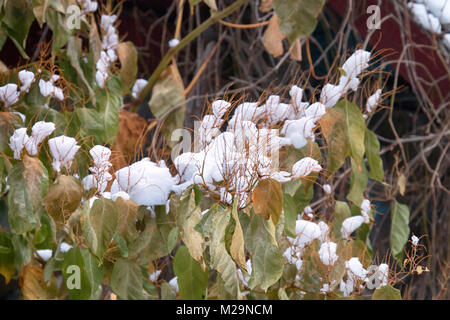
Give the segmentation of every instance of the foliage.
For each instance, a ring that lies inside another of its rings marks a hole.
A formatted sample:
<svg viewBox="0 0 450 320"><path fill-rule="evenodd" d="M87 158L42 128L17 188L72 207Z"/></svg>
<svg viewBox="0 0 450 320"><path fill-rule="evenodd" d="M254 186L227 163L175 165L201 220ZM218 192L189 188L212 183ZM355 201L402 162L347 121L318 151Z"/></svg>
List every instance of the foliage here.
<svg viewBox="0 0 450 320"><path fill-rule="evenodd" d="M289 104L280 102L278 96L271 96L261 108L259 118L239 119L239 112L251 104L237 106L232 117L222 118L235 107L221 99L212 103L213 115L207 115L202 119L201 150L197 155L219 146L227 149L227 134L219 129L225 121L236 126L255 124L254 136L243 140L244 169L237 160L229 167L217 169L213 158L203 157L202 170L182 158L172 159L171 172L164 161L155 163L145 158L126 167L112 169L109 156L119 129L119 113L128 95L139 101L142 90L134 91L137 72L137 52L132 42L120 42L116 35L113 12L104 13L97 27L95 10L82 11L79 29L71 30L66 22L70 15L67 9L75 1L0 1L1 15L0 48L8 36L27 59L24 47L31 23L36 19L41 28L44 24L53 31L53 41L50 51L41 55L42 62L50 56L48 65L34 62L2 75L0 127L0 203L7 211L9 228L0 231L0 273L7 279L20 278L23 299L101 299L117 297L121 299L189 299L238 298L329 299L369 295L374 299L400 299L393 268L381 281L383 285L369 294L362 292L361 287L367 287L367 269L374 259L368 238L373 222L374 206L366 189L369 178L382 182L384 173L376 135L366 128L364 107L347 99L348 83L355 80L362 70L352 78L340 79L338 100L324 108L328 97L322 89L321 101L313 104L302 102L302 90L294 85ZM148 105L156 118L164 123L160 129L166 145L172 149L171 133L183 124L186 100L184 84L175 62L159 74ZM273 7L280 20L280 29L292 42L311 34L324 1L274 1ZM334 210L329 220L321 216L319 207L311 208L319 176L330 182L347 161L351 163L351 174L346 199L335 199L331 193L325 196ZM392 199L391 249L399 261L409 237L409 209ZM267 159L259 154L260 137L270 129L279 129L282 135L278 141L289 156L284 158L283 170L270 171L264 164ZM159 278L162 261L166 261L176 277L170 280ZM26 85L23 69L33 73L33 79L26 88L17 91L12 84ZM221 161L238 153L216 149ZM311 128L291 130L300 121L312 123ZM215 1L204 1L214 14L218 10ZM294 110L292 116L280 115L282 106ZM64 280L58 287L59 270ZM210 124L207 120L214 119L222 124ZM189 1L191 7L202 1ZM30 152L33 142L38 150ZM185 171L198 170L189 176ZM346 69L361 68L355 64ZM179 157L195 155L187 152Z"/></svg>

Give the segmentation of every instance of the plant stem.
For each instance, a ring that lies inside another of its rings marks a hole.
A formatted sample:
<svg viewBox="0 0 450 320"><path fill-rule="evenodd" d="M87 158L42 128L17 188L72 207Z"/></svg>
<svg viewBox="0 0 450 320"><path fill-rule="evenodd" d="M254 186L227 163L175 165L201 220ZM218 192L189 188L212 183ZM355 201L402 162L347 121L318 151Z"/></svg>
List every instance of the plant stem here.
<svg viewBox="0 0 450 320"><path fill-rule="evenodd" d="M180 42L177 46L172 48L167 52L158 65L155 70L150 77L147 84L142 91L138 99L135 101L134 106L131 111L135 112L137 108L140 104L151 91L154 85L159 78L162 72L164 71L171 61L172 57L180 51L204 31L212 25L230 14L240 8L240 7L249 0L238 0L223 10L218 12L213 12L210 17L191 32L187 36L180 40Z"/></svg>

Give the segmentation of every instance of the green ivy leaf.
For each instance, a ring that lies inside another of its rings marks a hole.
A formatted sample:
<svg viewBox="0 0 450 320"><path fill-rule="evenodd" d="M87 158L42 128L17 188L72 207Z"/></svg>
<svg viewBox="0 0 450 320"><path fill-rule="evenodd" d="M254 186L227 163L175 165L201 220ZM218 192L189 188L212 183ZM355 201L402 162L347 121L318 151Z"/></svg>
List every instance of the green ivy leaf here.
<svg viewBox="0 0 450 320"><path fill-rule="evenodd" d="M225 232L230 220L230 214L228 209L223 207L219 207L219 210L215 211L212 217L212 228L210 248L211 263L214 269L217 270L224 282L224 287L228 293L232 295L235 298L240 298L241 295L239 287L239 281L237 275L236 266L232 258L226 250L225 239Z"/></svg>
<svg viewBox="0 0 450 320"><path fill-rule="evenodd" d="M356 206L360 207L361 203L365 199L364 192L368 184L368 173L364 163L361 163L362 171L361 173L355 161L351 158L351 165L352 167L350 183L350 190L347 196L347 199L353 202Z"/></svg>
<svg viewBox="0 0 450 320"><path fill-rule="evenodd" d="M4 5L3 11L1 17L2 24L2 28L6 31L10 39L11 39L18 49L23 58L28 59L29 58L25 51L26 43L27 36L30 28L34 20L34 16L31 5L30 1L26 0L15 0L13 1L7 1Z"/></svg>
<svg viewBox="0 0 450 320"><path fill-rule="evenodd" d="M114 265L111 276L110 284L111 288L121 299L130 300L136 300L143 299L143 281L140 268L135 262L130 261L123 258L119 258Z"/></svg>
<svg viewBox="0 0 450 320"><path fill-rule="evenodd" d="M95 200L88 215L82 218L83 233L92 252L100 259L102 258L108 247L117 229L118 214L116 205L112 200L101 198Z"/></svg>
<svg viewBox="0 0 450 320"><path fill-rule="evenodd" d="M76 300L83 300L90 299L97 290L101 283L102 276L104 271L103 268L98 266L98 261L87 249L79 247L74 247L65 253L62 268L62 272L65 284L71 299Z"/></svg>
<svg viewBox="0 0 450 320"><path fill-rule="evenodd" d="M195 260L191 256L188 250L185 246L180 246L178 249L174 259L173 266L175 275L178 277L177 279L179 286L179 292L182 299L193 300L201 300L205 299L208 279L208 268L203 272L201 265Z"/></svg>
<svg viewBox="0 0 450 320"><path fill-rule="evenodd" d="M15 274L16 270L14 262L14 250L10 235L4 232L0 232L0 275L3 275L7 285L14 274Z"/></svg>
<svg viewBox="0 0 450 320"><path fill-rule="evenodd" d="M365 139L365 145L366 155L368 162L370 170L369 177L377 181L381 182L383 181L384 173L383 164L382 160L380 156L380 144L374 132L366 128Z"/></svg>
<svg viewBox="0 0 450 320"><path fill-rule="evenodd" d="M294 201L293 197L288 194L285 193L283 196L283 208L285 220L284 232L289 236L294 237L296 236L295 229L296 222L298 213L296 204Z"/></svg>
<svg viewBox="0 0 450 320"><path fill-rule="evenodd" d="M372 296L372 300L402 300L401 294L399 290L395 288L390 285L386 285L378 288L375 290Z"/></svg>
<svg viewBox="0 0 450 320"><path fill-rule="evenodd" d="M280 19L280 27L284 34L286 34L290 42L293 43L298 38L304 38L310 35L314 30L317 24L317 18L325 3L325 0L273 0L273 7L275 12Z"/></svg>
<svg viewBox="0 0 450 320"><path fill-rule="evenodd" d="M277 244L275 234L275 226L271 220L266 220L260 215L256 215L252 214L248 223L245 229L245 241L247 249L250 251L252 259L252 274L249 282L249 286L252 290L259 285L263 290L267 290L272 285L280 279L283 273L284 261Z"/></svg>
<svg viewBox="0 0 450 320"><path fill-rule="evenodd" d="M401 262L404 245L405 245L408 239L410 231L409 224L410 211L407 205L401 204L394 199L391 205L391 223L390 242L392 253L397 259Z"/></svg>
<svg viewBox="0 0 450 320"><path fill-rule="evenodd" d="M355 104L344 99L342 99L336 104L335 109L339 111L343 114L345 123L347 140L349 143L350 150L352 158L353 158L358 166L360 166L364 154L365 148L364 141L364 137L366 129L365 125L365 121L359 107Z"/></svg>
<svg viewBox="0 0 450 320"><path fill-rule="evenodd" d="M11 231L17 234L23 234L36 228L40 227L40 218L33 208L33 203L27 182L24 177L25 173L25 168L23 163L17 163L11 170L8 176L8 180L10 187L8 194L8 219Z"/></svg>

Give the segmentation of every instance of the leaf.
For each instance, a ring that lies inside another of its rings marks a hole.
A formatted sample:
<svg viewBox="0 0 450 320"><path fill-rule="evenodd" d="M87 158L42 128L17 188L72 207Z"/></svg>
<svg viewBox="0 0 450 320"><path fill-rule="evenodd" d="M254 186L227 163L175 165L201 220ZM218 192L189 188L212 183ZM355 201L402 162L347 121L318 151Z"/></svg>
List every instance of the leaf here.
<svg viewBox="0 0 450 320"><path fill-rule="evenodd" d="M10 188L8 194L8 220L11 231L17 234L23 234L34 229L40 227L40 218L33 208L33 204L31 194L30 194L27 182L24 177L25 168L23 163L17 163L11 170L8 176L8 181Z"/></svg>
<svg viewBox="0 0 450 320"><path fill-rule="evenodd" d="M0 231L0 273L5 279L6 284L8 284L14 274L16 270L14 262L14 250L10 235Z"/></svg>
<svg viewBox="0 0 450 320"><path fill-rule="evenodd" d="M365 121L359 107L355 104L345 99L342 99L336 104L335 109L336 109L343 113L346 126L346 131L352 158L353 158L359 167L361 162L362 161L365 149L364 141L365 131L366 133Z"/></svg>
<svg viewBox="0 0 450 320"><path fill-rule="evenodd" d="M293 43L298 38L304 38L310 35L314 30L317 24L317 17L321 11L326 0L272 0L274 10L280 19L280 27L284 34L286 34L290 42Z"/></svg>
<svg viewBox="0 0 450 320"><path fill-rule="evenodd" d="M8 112L0 112L0 152L2 153L6 152L10 150L9 143L9 137L13 134L14 130L23 126L21 119L18 115Z"/></svg>
<svg viewBox="0 0 450 320"><path fill-rule="evenodd" d="M230 249L230 253L235 262L238 264L241 269L246 269L246 263L244 247L244 237L243 232L238 216L237 204L237 200L235 197L233 204L231 212L235 223L235 227L231 242Z"/></svg>
<svg viewBox="0 0 450 320"><path fill-rule="evenodd" d="M208 280L208 269L203 272L201 265L192 258L185 246L180 246L177 251L173 263L174 272L177 277L179 288L179 293L182 299L191 300L204 300L206 296L206 292Z"/></svg>
<svg viewBox="0 0 450 320"><path fill-rule="evenodd" d="M263 290L267 290L272 285L280 279L283 273L284 261L278 247L275 236L275 226L271 220L266 220L260 215L256 215L252 214L248 223L245 228L245 241L247 249L250 251L252 259L252 274L249 282L249 286L252 290L259 285Z"/></svg>
<svg viewBox="0 0 450 320"><path fill-rule="evenodd" d="M119 258L114 265L112 272L110 283L111 288L121 299L130 300L136 300L143 299L143 289L141 271L139 266L134 262L127 260L123 258Z"/></svg>
<svg viewBox="0 0 450 320"><path fill-rule="evenodd" d="M282 211L283 205L283 197L282 193L281 184L277 181L270 178L260 180L255 188L252 193L253 208L256 214L262 214L266 220L267 219L271 218L275 225L278 223Z"/></svg>
<svg viewBox="0 0 450 320"><path fill-rule="evenodd" d="M295 227L298 213L296 204L295 203L293 197L288 194L284 193L286 194L283 194L283 208L285 220L284 232L289 236L294 237L296 236Z"/></svg>
<svg viewBox="0 0 450 320"><path fill-rule="evenodd" d="M342 201L336 201L335 204L333 220L333 232L336 240L340 239L341 238L341 234L340 230L342 226L342 222L347 218L351 217L351 212L349 207L347 203Z"/></svg>
<svg viewBox="0 0 450 320"><path fill-rule="evenodd" d="M64 254L64 260L62 266L62 270L63 278L71 299L76 300L84 300L92 298L93 294L97 291L101 283L103 272L104 272L103 267L98 267L98 261L87 249L79 247L74 247Z"/></svg>
<svg viewBox="0 0 450 320"><path fill-rule="evenodd" d="M121 65L120 75L125 92L128 92L133 85L136 79L137 72L137 68L138 56L137 51L133 43L129 41L123 42L118 45L117 52Z"/></svg>
<svg viewBox="0 0 450 320"><path fill-rule="evenodd" d="M216 0L203 0L204 3L209 6L211 10L216 11L218 10L216 3Z"/></svg>
<svg viewBox="0 0 450 320"><path fill-rule="evenodd" d="M30 28L34 20L34 15L31 9L29 1L25 0L16 0L12 1L8 1L4 4L4 8L2 10L3 17L2 18L2 29L4 29L19 51L23 58L29 59L25 51L27 36Z"/></svg>
<svg viewBox="0 0 450 320"><path fill-rule="evenodd" d="M284 50L282 41L287 36L281 32L279 24L279 19L277 15L273 14L265 31L263 35L263 44L266 49L273 57L277 57L283 54Z"/></svg>
<svg viewBox="0 0 450 320"><path fill-rule="evenodd" d="M22 298L26 300L47 300L56 298L58 291L58 287L55 276L51 280L48 284L44 282L43 270L42 267L35 265L27 265L22 268L20 275L20 284L21 288Z"/></svg>
<svg viewBox="0 0 450 320"><path fill-rule="evenodd" d="M321 127L322 131L327 143L327 167L329 176L333 175L344 163L347 156L350 156L350 150L344 117L343 113L334 108L326 111L326 114L321 117L318 121Z"/></svg>
<svg viewBox="0 0 450 320"><path fill-rule="evenodd" d="M405 175L403 173L399 175L397 183L399 190L400 194L403 196L404 196L406 185L407 180Z"/></svg>
<svg viewBox="0 0 450 320"><path fill-rule="evenodd" d="M351 162L352 168L351 175L350 190L347 196L347 199L353 202L357 206L359 207L364 199L364 192L368 184L368 173L364 163L360 163L364 172L360 172L354 160L352 158Z"/></svg>
<svg viewBox="0 0 450 320"><path fill-rule="evenodd" d="M48 7L49 3L49 0L32 0L33 10L34 15L39 24L40 28L42 28L46 20L46 11Z"/></svg>
<svg viewBox="0 0 450 320"><path fill-rule="evenodd" d="M130 200L125 200L120 197L118 197L115 202L117 208L118 216L118 231L121 236L125 239L127 243L132 243L138 236L138 231L136 227L136 221L138 218L139 205L134 202Z"/></svg>
<svg viewBox="0 0 450 320"><path fill-rule="evenodd" d="M101 198L95 200L89 213L87 216L82 217L83 234L88 235L87 238L88 246L97 257L101 259L109 246L117 228L118 215L115 203L111 200L105 198Z"/></svg>
<svg viewBox="0 0 450 320"><path fill-rule="evenodd" d="M214 212L212 219L212 228L210 250L211 262L214 269L217 270L224 282L224 289L235 298L240 298L241 295L239 287L239 281L237 275L236 266L232 258L227 252L225 244L225 232L229 222L230 222L230 216L227 209L223 207L219 207L219 210Z"/></svg>
<svg viewBox="0 0 450 320"><path fill-rule="evenodd" d="M176 245L178 240L179 228L177 227L173 227L175 228L172 228L168 236L167 245L168 252L172 252Z"/></svg>
<svg viewBox="0 0 450 320"><path fill-rule="evenodd" d="M44 205L44 199L47 192L49 183L48 172L46 168L38 158L30 157L26 154L23 159L24 167L23 175L29 190L34 210L37 211Z"/></svg>
<svg viewBox="0 0 450 320"><path fill-rule="evenodd" d="M399 290L395 288L390 285L387 285L380 287L375 290L372 296L372 300L402 300L401 294Z"/></svg>
<svg viewBox="0 0 450 320"><path fill-rule="evenodd" d="M369 177L377 181L381 182L383 181L384 173L383 164L382 160L380 156L380 144L374 132L366 128L365 137L365 149L370 171Z"/></svg>
<svg viewBox="0 0 450 320"><path fill-rule="evenodd" d="M177 218L179 229L180 227L181 238L189 251L192 257L197 261L201 261L203 257L203 236L199 232L194 229L196 225L200 222L201 218L201 211L200 207L196 205L195 197L195 193L194 189L189 188L183 194L180 200L179 215Z"/></svg>
<svg viewBox="0 0 450 320"><path fill-rule="evenodd" d="M184 85L176 65L172 64L161 74L160 78L153 87L152 96L148 104L151 111L156 118L163 121L162 133L167 143L171 148L178 142L170 140L173 130L174 130L183 126L186 107L186 101L184 93Z"/></svg>
<svg viewBox="0 0 450 320"><path fill-rule="evenodd" d="M84 190L79 181L72 176L68 176L60 175L49 188L45 200L45 209L54 220L57 225L62 224L69 218L71 213L72 213L78 208L82 198Z"/></svg>
<svg viewBox="0 0 450 320"><path fill-rule="evenodd" d="M403 204L398 203L396 200L393 200L391 207L391 221L390 244L392 253L397 259L401 261L404 246L408 240L409 234L410 233L409 222L410 212L408 206Z"/></svg>
<svg viewBox="0 0 450 320"><path fill-rule="evenodd" d="M259 5L259 10L264 13L270 12L272 9L272 0L262 0L260 6Z"/></svg>
<svg viewBox="0 0 450 320"><path fill-rule="evenodd" d="M362 170L361 165L365 149L364 142L364 137L366 129L364 119L360 110L355 104L343 99L342 99L318 121L319 122L328 145L328 169L330 177L338 169L342 166L347 156L351 156L355 161L359 169Z"/></svg>

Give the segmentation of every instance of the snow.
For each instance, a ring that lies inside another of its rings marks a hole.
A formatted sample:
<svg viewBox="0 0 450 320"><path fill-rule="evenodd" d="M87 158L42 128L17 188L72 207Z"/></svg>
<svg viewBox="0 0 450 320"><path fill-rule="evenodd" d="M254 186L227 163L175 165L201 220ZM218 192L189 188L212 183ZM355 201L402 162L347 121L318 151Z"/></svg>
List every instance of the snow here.
<svg viewBox="0 0 450 320"><path fill-rule="evenodd" d="M228 102L223 100L217 100L212 103L212 110L214 115L218 118L222 118L231 106L231 103Z"/></svg>
<svg viewBox="0 0 450 320"><path fill-rule="evenodd" d="M74 247L70 245L65 242L62 242L60 245L60 250L62 253L66 253L68 251L72 248Z"/></svg>
<svg viewBox="0 0 450 320"><path fill-rule="evenodd" d="M331 186L329 184L325 184L324 186L323 184L323 189L326 194L329 195L331 194Z"/></svg>
<svg viewBox="0 0 450 320"><path fill-rule="evenodd" d="M417 246L419 242L419 238L417 236L413 235L412 235L411 239L412 243L413 246Z"/></svg>
<svg viewBox="0 0 450 320"><path fill-rule="evenodd" d="M158 279L162 271L160 270L156 270L156 271L149 275L149 280L153 282L156 282ZM179 290L177 289L176 289L177 292ZM178 288L178 284L177 287Z"/></svg>
<svg viewBox="0 0 450 320"><path fill-rule="evenodd" d="M247 272L248 275L244 275L241 269L237 269L238 279L245 285L243 286L248 287L248 283L250 279L252 272L252 264L250 259L249 258L246 262L246 266Z"/></svg>
<svg viewBox="0 0 450 320"><path fill-rule="evenodd" d="M301 249L296 247L297 246L290 246L284 251L283 256L288 262L289 264L293 264L296 265L298 271L300 270L302 266L302 262L301 255L302 254Z"/></svg>
<svg viewBox="0 0 450 320"><path fill-rule="evenodd" d="M27 151L29 155L33 156L37 155L38 151L38 147L42 142L42 141L54 132L55 128L55 124L52 122L38 121L33 125L32 130L32 135L28 140L25 145Z"/></svg>
<svg viewBox="0 0 450 320"><path fill-rule="evenodd" d="M366 105L366 109L367 113L372 113L375 109L378 104L379 104L382 91L381 89L377 89L375 93L368 98Z"/></svg>
<svg viewBox="0 0 450 320"><path fill-rule="evenodd" d="M180 40L178 39L174 39L176 38L169 40L169 42L168 43L170 48L176 47L180 42Z"/></svg>
<svg viewBox="0 0 450 320"><path fill-rule="evenodd" d="M20 89L21 92L28 92L31 85L35 80L35 76L34 73L26 70L22 70L18 73L18 77L22 85Z"/></svg>
<svg viewBox="0 0 450 320"><path fill-rule="evenodd" d="M314 159L309 157L305 157L294 164L292 168L292 176L296 178L305 177L309 175L313 172L319 172L323 169L322 168L318 163L318 161Z"/></svg>
<svg viewBox="0 0 450 320"><path fill-rule="evenodd" d="M132 88L132 96L134 99L138 99L143 89L144 89L148 82L146 79L137 79Z"/></svg>
<svg viewBox="0 0 450 320"><path fill-rule="evenodd" d="M54 86L54 82L53 80L45 81L41 78L39 82L39 87L41 94L45 97L51 96L59 100L60 101L64 100L64 96L63 91L61 88Z"/></svg>
<svg viewBox="0 0 450 320"><path fill-rule="evenodd" d="M353 216L345 219L342 224L341 230L341 234L344 239L348 239L353 232L363 224L365 220L362 216L358 215L359 216Z"/></svg>
<svg viewBox="0 0 450 320"><path fill-rule="evenodd" d="M439 33L443 30L442 29L439 19L432 14L427 12L427 10L426 5L409 2L408 5L413 15L417 22L418 23L425 29L432 32Z"/></svg>
<svg viewBox="0 0 450 320"><path fill-rule="evenodd" d="M147 158L141 160L119 170L115 172L116 179L113 182L111 188L111 194L115 194L121 191L128 193L130 200L131 200L140 205L150 206L159 205L165 205L172 188L176 181L171 175L169 169L165 167L158 167L156 163L152 162Z"/></svg>
<svg viewBox="0 0 450 320"><path fill-rule="evenodd" d="M35 256L39 256L46 262L52 257L52 253L53 253L51 249L43 249L41 250L37 250Z"/></svg>
<svg viewBox="0 0 450 320"><path fill-rule="evenodd" d="M15 84L10 83L0 87L0 100L4 102L6 108L18 102L20 93L17 89L17 85Z"/></svg>
<svg viewBox="0 0 450 320"><path fill-rule="evenodd" d="M171 279L168 284L177 292L179 291L179 287L177 279L179 278L177 277L175 277Z"/></svg>
<svg viewBox="0 0 450 320"><path fill-rule="evenodd" d="M10 142L9 145L12 150L13 150L15 159L20 160L22 151L29 139L26 128L20 128L15 130L13 134L10 138Z"/></svg>
<svg viewBox="0 0 450 320"><path fill-rule="evenodd" d="M78 3L81 5L83 14L84 13L90 12L94 12L96 11L98 7L98 3L96 1L88 0L78 0Z"/></svg>
<svg viewBox="0 0 450 320"><path fill-rule="evenodd" d="M380 282L380 286L385 286L388 284L389 272L389 266L386 264L380 264L377 271L378 279Z"/></svg>
<svg viewBox="0 0 450 320"><path fill-rule="evenodd" d="M321 234L320 227L316 223L304 220L296 220L296 238L288 238L292 244L301 248L310 243L315 239L320 238Z"/></svg>
<svg viewBox="0 0 450 320"><path fill-rule="evenodd" d="M323 242L319 250L319 253L320 259L324 265L331 266L337 261L338 257L336 253L337 248L337 244L333 242Z"/></svg>
<svg viewBox="0 0 450 320"><path fill-rule="evenodd" d="M364 280L367 274L367 270L365 270L358 257L352 257L352 258L345 262L345 265L347 270L347 274L348 278L354 280L354 281L359 280Z"/></svg>
<svg viewBox="0 0 450 320"><path fill-rule="evenodd" d="M62 167L70 168L75 155L80 147L77 145L77 141L73 138L62 135L48 140L51 155L53 159L52 164L53 167L56 172L60 172Z"/></svg>

